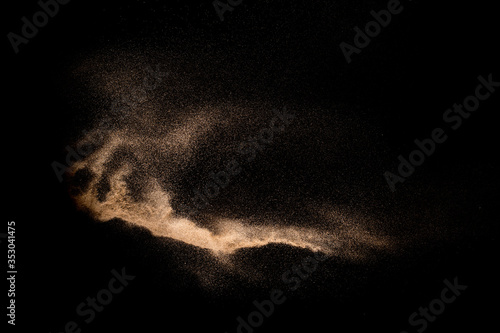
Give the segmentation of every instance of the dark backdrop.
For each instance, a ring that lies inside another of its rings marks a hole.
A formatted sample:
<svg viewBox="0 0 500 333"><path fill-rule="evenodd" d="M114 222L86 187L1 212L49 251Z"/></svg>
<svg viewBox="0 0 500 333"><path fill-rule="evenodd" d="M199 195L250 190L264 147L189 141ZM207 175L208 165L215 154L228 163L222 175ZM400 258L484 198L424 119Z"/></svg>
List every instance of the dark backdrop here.
<svg viewBox="0 0 500 333"><path fill-rule="evenodd" d="M397 154L411 151L414 138L423 137L440 124L443 111L474 91L478 75L498 77L498 21L492 4L450 2L442 5L421 1L404 2L405 10L347 65L338 46L341 41L352 43L354 25L362 26L371 19L368 12L386 7L386 1L351 2L347 1L244 1L220 22L210 1L123 1L118 3L72 0L60 12L16 55L4 37L5 94L3 174L8 186L4 187L4 219L17 222L18 302L16 329L60 332L66 322L77 318L74 307L107 285L111 269L124 267L137 278L91 323L82 327L82 332L127 331L162 331L235 332L237 324L235 318L252 310L252 300L265 298L269 289L248 287L241 297L216 297L199 287L194 278L183 274L169 253L183 250L175 244L161 243L144 230L133 228L133 234L119 227L119 222L97 223L75 209L65 185L58 182L50 162L64 158L64 147L85 120L85 111L71 104L64 95L69 85L66 69L91 50L130 43L158 48L171 44L182 52L199 53L201 64L205 54L223 54L230 68L241 68L230 74L234 87L213 81L218 94L229 92L242 97L258 96L271 91L282 100L323 105L342 103L364 110L362 116L379 128L388 147L386 169L395 168ZM421 168L428 179L459 179L460 187L478 210L462 218L478 226L458 244L429 247L427 251L396 259L383 260L367 272L363 265L329 262L347 273L328 284L326 288L342 288L341 292L312 297L305 295L293 297L256 331L265 332L324 331L359 332L371 330L389 332L412 331L407 322L408 315L440 295L443 279L456 277L470 288L434 322L429 325L428 332L484 331L494 324L498 300L494 267L496 262L498 165L496 161L498 96L494 95L450 138L445 147ZM29 16L39 8L34 0L6 4L3 12L4 34L20 31L22 16ZM403 200L412 201L412 194L407 194Z"/></svg>

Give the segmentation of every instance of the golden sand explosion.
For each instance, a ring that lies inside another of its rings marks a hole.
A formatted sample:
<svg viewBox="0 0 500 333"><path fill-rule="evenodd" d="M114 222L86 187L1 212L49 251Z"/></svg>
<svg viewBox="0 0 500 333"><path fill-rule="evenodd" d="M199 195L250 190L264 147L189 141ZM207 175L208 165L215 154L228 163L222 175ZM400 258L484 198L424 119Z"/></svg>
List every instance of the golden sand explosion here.
<svg viewBox="0 0 500 333"><path fill-rule="evenodd" d="M260 247L276 243L353 259L360 259L373 250L384 250L392 246L389 237L368 226L375 224L372 218L328 203L311 203L305 206L288 207L291 217L285 221L282 215L265 212L272 218L251 218L243 214L229 214L222 208L212 216L209 222L203 220L204 216L194 219L173 210L172 199L178 199L180 195L171 184L182 178L181 171L199 163L200 155L210 154L214 160L225 160L235 141L253 133L242 134L258 122L269 121L267 110L274 107L265 101L225 104L217 103L210 106L208 102L191 103L189 92L193 91L193 84L185 73L186 68L172 62L156 67L173 69L169 76L162 72L153 75L163 86L145 91L129 108L124 117L118 120L112 115L111 128L103 129L96 125L75 144L80 145L92 145L95 149L71 166L70 177L84 172L89 176L84 186L75 185L80 188L73 196L78 207L88 212L99 221L121 220L148 229L154 236L166 237L207 250L216 255L232 254L239 249ZM113 101L130 98L148 75L139 64L146 61L136 54L104 52L78 66L73 75L82 79L84 89L89 89L89 94ZM109 104L93 105L96 118L109 116ZM310 212L314 212L316 222L298 220L293 212ZM246 205L241 196L226 189L228 197L234 196L239 205ZM347 124L339 123L335 140L345 140L340 133ZM130 187L130 179L140 186L140 196ZM291 226L288 220L294 220Z"/></svg>
<svg viewBox="0 0 500 333"><path fill-rule="evenodd" d="M341 255L354 259L363 257L363 249L373 248L381 249L389 247L388 240L369 232L353 221L354 217L349 217L334 209L325 210L323 228L285 226L275 221L257 225L247 222L245 218L235 219L220 218L206 228L201 226L187 218L178 216L171 206L171 195L161 188L156 178L146 174L143 194L139 200L131 195L126 180L132 173L134 165L129 162L124 162L112 172L108 172L115 152L124 147L134 155L134 160L146 164L154 163L152 147L174 147L178 155L190 151L197 137L190 132L198 130L188 121L182 129L175 130L172 134L159 138L134 136L124 131L111 131L104 144L90 155L74 164L72 168L73 174L84 169L88 170L93 176L86 189L73 197L80 208L89 211L94 218L101 221L119 219L146 228L154 235L160 237L168 237L210 251L215 255L232 254L238 249L259 247L274 243L279 243L325 253L334 256ZM103 201L99 196L98 185L104 176L109 184L109 190ZM181 143L178 142L179 133L183 133Z"/></svg>

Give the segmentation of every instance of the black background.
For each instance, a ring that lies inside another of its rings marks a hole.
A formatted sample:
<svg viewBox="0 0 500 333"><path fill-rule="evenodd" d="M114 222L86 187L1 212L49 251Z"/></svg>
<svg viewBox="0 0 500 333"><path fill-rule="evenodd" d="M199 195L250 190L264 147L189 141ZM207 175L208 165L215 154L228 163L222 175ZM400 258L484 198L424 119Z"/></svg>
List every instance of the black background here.
<svg viewBox="0 0 500 333"><path fill-rule="evenodd" d="M322 105L335 101L363 109L368 120L379 126L389 149L385 169L395 168L398 154L411 151L414 138L427 136L432 129L440 125L443 111L473 92L479 75L498 77L498 18L492 4L450 2L442 5L421 1L404 2L404 9L350 64L346 63L338 45L343 41L352 43L354 25L362 26L371 19L368 12L385 8L386 1L351 2L347 1L244 1L220 22L210 1L124 1L119 3L72 0L16 55L4 37L5 94L3 175L8 184L4 189L4 221L16 220L18 282L16 329L32 328L38 331L61 332L67 320L81 321L74 312L78 304L107 285L111 269L124 267L137 278L91 324L82 326L82 332L127 331L162 331L235 332L237 315L246 316L252 309L252 300L265 298L269 289L247 290L243 297L214 298L181 271L165 252L175 250L175 246L161 244L144 231L134 227L133 235L114 223L100 224L75 209L64 184L58 182L51 167L51 161L64 159L64 147L75 132L84 111L74 109L64 97L65 68L89 50L136 41L158 47L168 44L193 53L198 50L201 60L209 47L234 60L226 66L241 69L232 76L247 75L244 80L231 79L232 86L214 82L217 98L224 99L225 94L253 96L272 89L282 99ZM494 269L496 261L498 164L496 160L498 95L494 94L477 111L419 171L425 175L424 180L415 175L415 182L454 183L456 178L470 205L464 216L472 231L458 244L429 246L426 251L391 260L382 260L374 269L343 263L348 274L325 286L343 289L335 299L330 292L322 297L293 296L256 330L262 332L326 331L359 332L371 330L389 332L414 331L406 322L409 315L439 295L445 278L456 277L470 287L428 328L427 332L456 332L494 329L498 298ZM10 4L3 12L4 34L20 31L22 16L29 16L39 9L34 0ZM413 201L412 186L409 182L400 186L407 191L401 202ZM253 75L244 71L254 68Z"/></svg>

